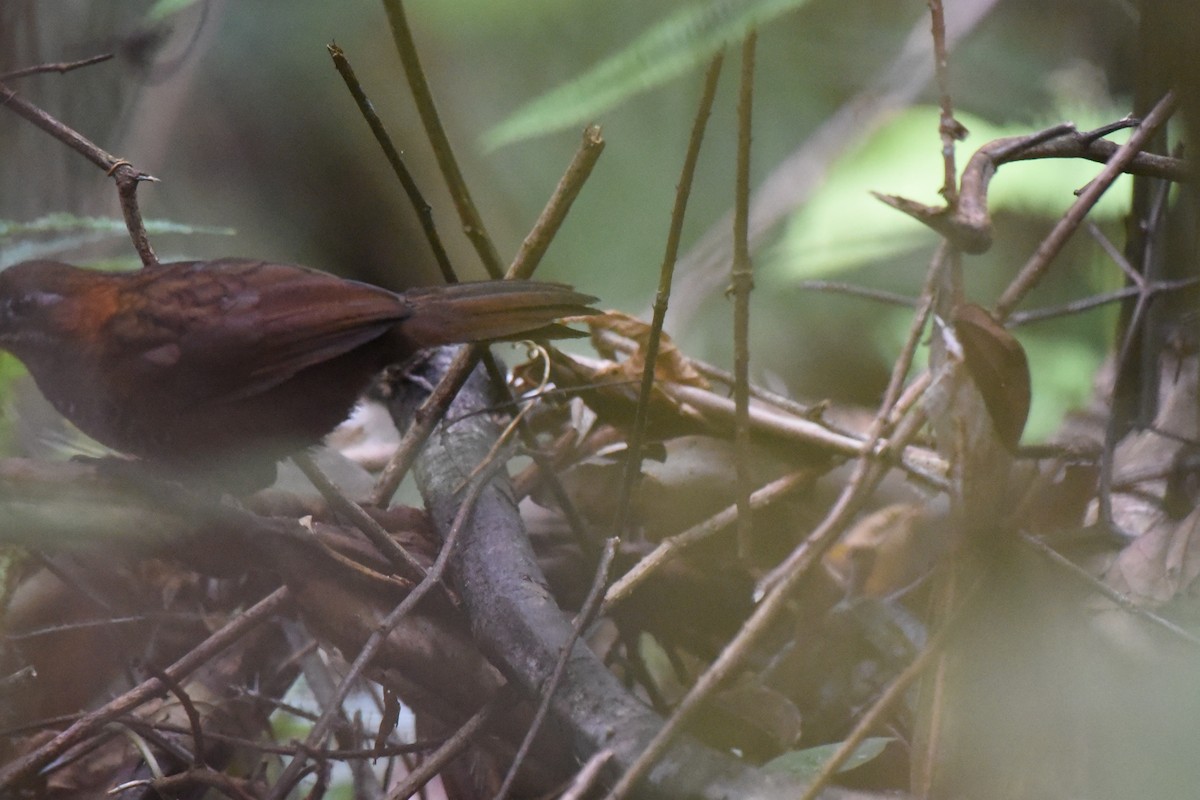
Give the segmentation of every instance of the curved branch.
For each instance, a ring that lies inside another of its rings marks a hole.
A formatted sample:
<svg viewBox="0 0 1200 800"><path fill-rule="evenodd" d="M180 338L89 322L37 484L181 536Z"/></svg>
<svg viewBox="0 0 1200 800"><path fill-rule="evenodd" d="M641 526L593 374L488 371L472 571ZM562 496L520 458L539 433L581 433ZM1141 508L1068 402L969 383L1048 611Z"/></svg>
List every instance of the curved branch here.
<svg viewBox="0 0 1200 800"><path fill-rule="evenodd" d="M1116 155L1121 146L1101 137L1115 128L1142 124L1128 119L1097 132L1080 132L1071 124L1059 125L1030 135L997 139L979 147L964 169L956 202L943 207L928 206L902 197L872 192L877 199L925 224L965 253L976 254L986 252L992 244L992 229L987 200L989 183L1000 165L1020 161L1055 158L1078 158L1106 164ZM1123 172L1184 183L1192 179L1190 164L1184 160L1151 153L1137 152L1122 168Z"/></svg>
<svg viewBox="0 0 1200 800"><path fill-rule="evenodd" d="M509 483L502 475L479 496L472 524L451 563L452 577L480 647L527 697L535 698L571 635L570 619L554 602L525 533ZM629 694L590 649L576 643L564 677L552 703L550 724L571 746L580 763L606 748L614 753L605 773L609 781L630 765L661 726L663 720ZM450 416L457 421L434 434L415 466L415 475L436 527L446 531L459 509L458 493L476 465L486 457L500 430L484 412L493 403L482 371L475 372L456 400ZM685 739L674 746L647 780L647 796L708 798L796 796L801 787L780 777L758 773L730 757ZM400 423L422 400L420 384L434 383L454 353L444 349L415 367L419 379L395 386L394 415Z"/></svg>

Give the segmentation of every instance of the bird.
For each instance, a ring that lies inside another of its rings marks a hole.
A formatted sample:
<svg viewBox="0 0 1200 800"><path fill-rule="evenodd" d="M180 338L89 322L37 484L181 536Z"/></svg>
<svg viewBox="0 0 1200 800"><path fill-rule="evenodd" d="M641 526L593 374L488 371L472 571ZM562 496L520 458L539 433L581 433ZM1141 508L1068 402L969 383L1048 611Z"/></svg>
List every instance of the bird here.
<svg viewBox="0 0 1200 800"><path fill-rule="evenodd" d="M316 444L345 418L374 377L386 366L404 361L420 349L446 344L524 338L555 338L575 333L557 320L595 313L592 297L563 284L517 280L468 282L396 292L300 266L245 258L165 263L127 272L100 271L49 260L25 261L0 271L0 346L23 363L43 395L68 421L106 447L182 475L230 473L229 484L258 489L274 481L276 461Z"/></svg>

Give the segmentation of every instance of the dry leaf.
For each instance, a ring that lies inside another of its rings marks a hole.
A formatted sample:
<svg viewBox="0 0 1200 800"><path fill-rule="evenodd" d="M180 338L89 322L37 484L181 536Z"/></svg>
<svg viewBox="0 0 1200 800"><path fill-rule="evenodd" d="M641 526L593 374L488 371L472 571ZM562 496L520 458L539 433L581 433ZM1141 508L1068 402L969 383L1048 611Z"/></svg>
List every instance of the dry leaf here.
<svg viewBox="0 0 1200 800"><path fill-rule="evenodd" d="M592 331L594 345L599 353L609 349L596 337L598 331L608 331L635 342L638 348L619 363L619 370L628 378L640 381L645 367L645 354L649 339L651 327L641 320L618 311L608 311L604 315L585 319ZM655 363L655 378L659 381L667 381L704 388L709 388L708 382L692 365L690 360L679 349L668 334L662 331Z"/></svg>
<svg viewBox="0 0 1200 800"><path fill-rule="evenodd" d="M1031 383L1027 358L1021 344L982 307L974 304L965 304L956 309L953 322L955 333L962 346L964 361L973 380L981 394L999 440L1007 449L1014 450L1018 444L1028 416L1031 399Z"/></svg>
<svg viewBox="0 0 1200 800"><path fill-rule="evenodd" d="M1107 583L1137 602L1152 607L1164 604L1190 592L1200 574L1200 507L1178 523L1164 516L1139 536L1120 553L1105 577Z"/></svg>

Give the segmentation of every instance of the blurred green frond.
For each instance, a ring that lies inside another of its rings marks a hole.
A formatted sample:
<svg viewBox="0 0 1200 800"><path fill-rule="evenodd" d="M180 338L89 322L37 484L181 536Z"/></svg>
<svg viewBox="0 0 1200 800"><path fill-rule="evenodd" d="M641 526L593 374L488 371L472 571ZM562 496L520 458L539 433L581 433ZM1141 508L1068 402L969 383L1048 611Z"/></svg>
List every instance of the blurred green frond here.
<svg viewBox="0 0 1200 800"><path fill-rule="evenodd" d="M82 217L67 213L53 213L28 222L0 219L0 246L3 250L0 260L0 268L24 260L49 257L87 244L112 238L128 237L128 231L122 218ZM144 224L148 234L212 235L231 236L237 234L233 228L194 225L165 220L146 220Z"/></svg>
<svg viewBox="0 0 1200 800"><path fill-rule="evenodd" d="M602 113L632 96L660 85L703 63L728 44L740 40L747 32L782 13L804 5L807 0L713 0L705 4L684 9L649 29L622 51L601 62L582 75L523 106L484 135L483 144L489 150L530 137L592 122Z"/></svg>

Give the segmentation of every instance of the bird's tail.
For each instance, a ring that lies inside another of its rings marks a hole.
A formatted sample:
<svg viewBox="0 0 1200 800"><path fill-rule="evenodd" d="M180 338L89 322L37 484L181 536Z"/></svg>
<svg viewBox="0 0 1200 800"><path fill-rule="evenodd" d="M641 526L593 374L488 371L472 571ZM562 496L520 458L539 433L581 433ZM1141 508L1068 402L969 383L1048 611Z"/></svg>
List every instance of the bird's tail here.
<svg viewBox="0 0 1200 800"><path fill-rule="evenodd" d="M588 305L597 299L562 284L519 280L504 280L461 283L426 289L414 289L404 292L404 299L413 312L400 325L404 337L422 347L464 342L553 338L563 338L584 335L556 321L569 317L594 315L599 313Z"/></svg>

